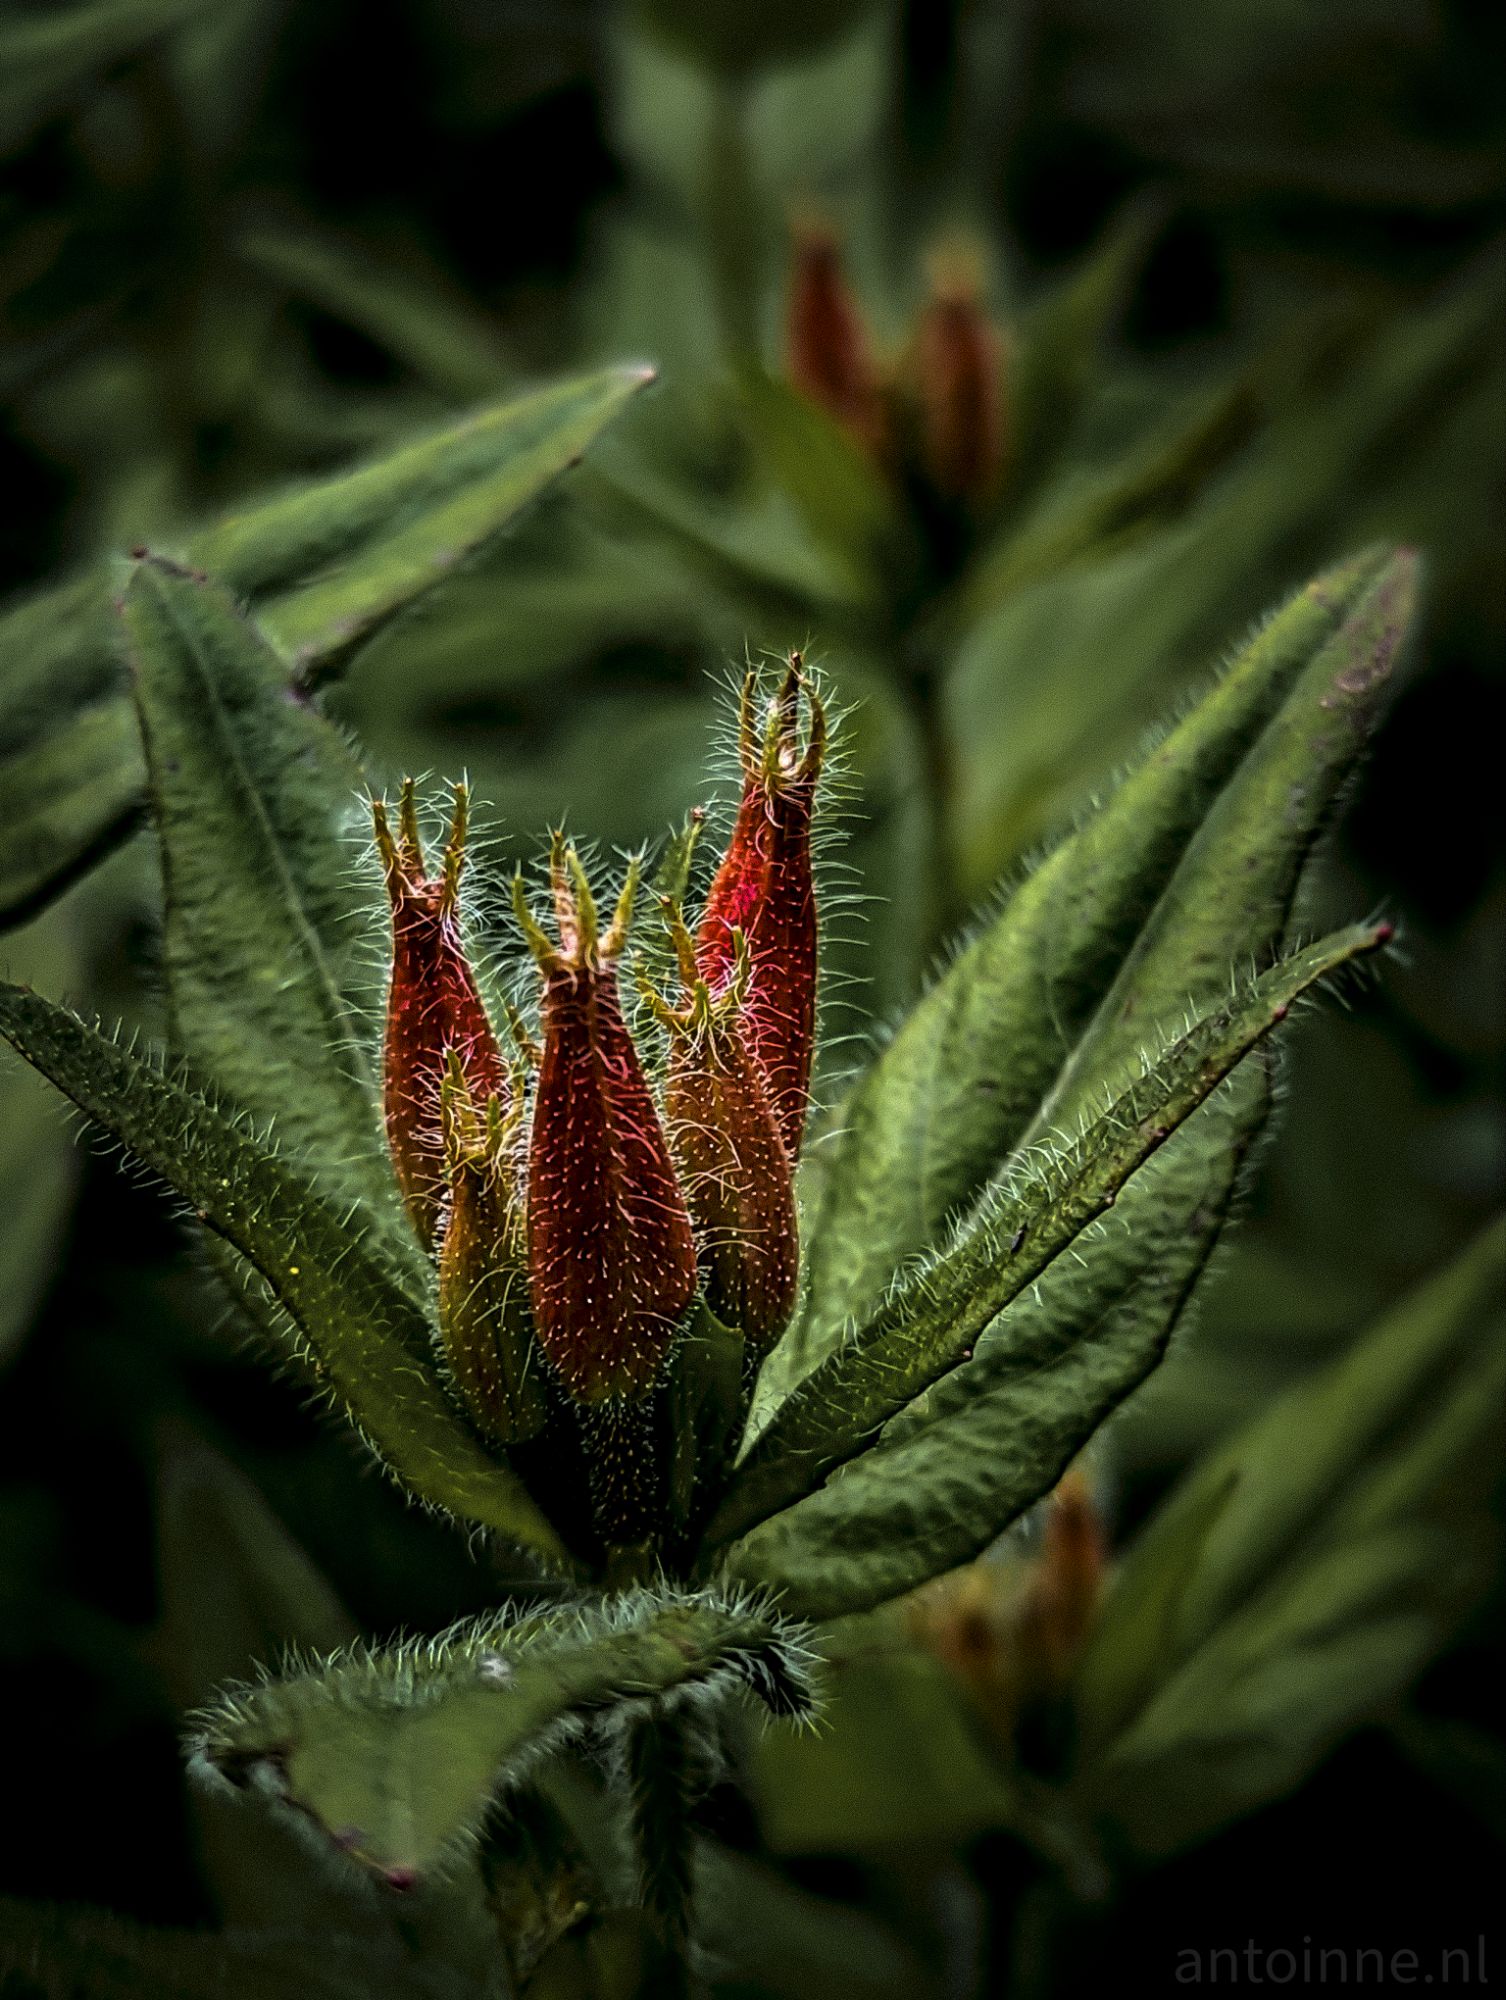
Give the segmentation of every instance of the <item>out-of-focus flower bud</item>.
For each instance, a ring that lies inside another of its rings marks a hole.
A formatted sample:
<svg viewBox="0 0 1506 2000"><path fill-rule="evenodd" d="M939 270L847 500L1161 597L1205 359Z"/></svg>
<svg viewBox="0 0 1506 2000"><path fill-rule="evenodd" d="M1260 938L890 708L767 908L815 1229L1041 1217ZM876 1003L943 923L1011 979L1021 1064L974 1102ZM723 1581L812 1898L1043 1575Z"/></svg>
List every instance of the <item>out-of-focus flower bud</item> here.
<svg viewBox="0 0 1506 2000"><path fill-rule="evenodd" d="M815 1041L819 935L811 848L813 808L826 742L826 713L795 652L779 690L759 714L757 674L750 673L742 690L740 729L743 792L731 840L713 880L695 941L696 970L715 998L737 977L740 932L745 940L747 993L739 1014L747 1047L762 1073L790 1163L798 1158L804 1130ZM799 727L802 695L810 718L803 747Z"/></svg>
<svg viewBox="0 0 1506 2000"><path fill-rule="evenodd" d="M828 228L808 223L796 230L786 310L785 367L789 384L826 413L875 459L885 456L889 426L882 373L875 360L863 314L843 272L837 240Z"/></svg>
<svg viewBox="0 0 1506 2000"><path fill-rule="evenodd" d="M798 1278L798 1231L790 1156L781 1136L764 1075L748 1048L743 1013L749 979L748 947L741 931L736 936L737 965L731 983L715 997L697 969L694 944L677 910L671 912L671 929L686 995L683 1006L672 1008L645 984L645 998L672 1037L664 1108L697 1238L705 1298L712 1312L759 1352L773 1345L794 1311Z"/></svg>
<svg viewBox="0 0 1506 2000"><path fill-rule="evenodd" d="M556 837L551 866L559 945L533 919L519 882L514 884L517 916L543 974L542 1045L529 1153L527 1220L530 1288L539 1339L564 1388L584 1404L642 1397L654 1386L697 1285L697 1263L691 1223L649 1086L620 1007L615 963L623 950L639 873L635 861L608 931L601 935L594 901L576 853Z"/></svg>
<svg viewBox="0 0 1506 2000"><path fill-rule="evenodd" d="M1101 1519L1086 1472L1074 1465L1061 1479L1047 1506L1039 1555L1030 1585L1023 1631L1026 1646L1035 1664L1037 1680L1050 1689L1067 1685L1086 1644L1101 1598L1107 1559Z"/></svg>
<svg viewBox="0 0 1506 2000"><path fill-rule="evenodd" d="M509 1078L466 954L458 900L468 822L468 792L462 783L453 787L453 817L439 875L428 876L418 824L414 784L404 781L395 832L384 800L373 801L375 837L392 908L393 952L383 1048L383 1101L388 1144L397 1180L415 1228L426 1248L435 1244L445 1192L441 1091L451 1052L455 1055L477 1106L498 1095L507 1105Z"/></svg>
<svg viewBox="0 0 1506 2000"><path fill-rule="evenodd" d="M931 295L916 324L906 373L914 405L915 444L925 482L942 502L972 510L985 505L998 489L1007 460L1006 355L1002 335L983 305L978 275L970 259L956 250L938 255L933 266Z"/></svg>
<svg viewBox="0 0 1506 2000"><path fill-rule="evenodd" d="M1000 1747L1013 1756L1045 1718L1059 1718L1060 1707L1087 1644L1106 1578L1106 1550L1101 1519L1085 1469L1070 1467L1046 1503L1037 1552L1020 1562L983 1558L917 1592L909 1602L908 1619L913 1636L943 1662L965 1688Z"/></svg>
<svg viewBox="0 0 1506 2000"><path fill-rule="evenodd" d="M478 1107L457 1052L451 1052L442 1086L441 1111L450 1196L438 1266L439 1325L451 1371L479 1427L503 1444L514 1444L537 1434L547 1420L549 1404L528 1299L521 1135L523 1100L520 1078L515 1076L508 1109L495 1094Z"/></svg>

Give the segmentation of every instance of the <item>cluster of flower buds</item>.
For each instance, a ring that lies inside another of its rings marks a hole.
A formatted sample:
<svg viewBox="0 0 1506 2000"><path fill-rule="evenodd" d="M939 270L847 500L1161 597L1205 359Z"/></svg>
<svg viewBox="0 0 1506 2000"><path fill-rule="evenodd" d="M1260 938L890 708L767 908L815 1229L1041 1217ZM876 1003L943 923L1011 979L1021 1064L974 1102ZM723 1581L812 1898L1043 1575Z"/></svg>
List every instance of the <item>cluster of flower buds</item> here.
<svg viewBox="0 0 1506 2000"><path fill-rule="evenodd" d="M391 902L393 947L383 1067L385 1121L395 1174L417 1233L437 1259L441 1327L451 1374L479 1429L502 1444L522 1443L546 1430L553 1409L639 1404L658 1384L696 1296L758 1356L778 1337L793 1311L799 1266L793 1175L806 1123L815 1037L818 925L810 839L825 742L825 712L796 654L772 696L749 674L740 706L742 792L734 828L693 932L676 900L661 898L679 989L666 995L639 968L636 986L665 1035L662 1060L646 1064L624 1010L619 981L641 882L637 860L605 925L578 853L557 834L550 855L553 925L541 923L516 879L513 910L539 975L537 1035L512 1015L510 1056L494 1034L466 948L460 906L468 801L460 786L439 874L427 874L412 785L403 786L395 830L382 803L375 805L376 837Z"/></svg>
<svg viewBox="0 0 1506 2000"><path fill-rule="evenodd" d="M1005 342L985 307L978 260L959 244L941 247L930 260L929 293L898 356L882 357L842 267L837 239L824 225L806 224L796 232L786 310L784 366L790 384L821 409L896 481L909 481L943 506L972 513L986 506L1000 487L1008 457Z"/></svg>

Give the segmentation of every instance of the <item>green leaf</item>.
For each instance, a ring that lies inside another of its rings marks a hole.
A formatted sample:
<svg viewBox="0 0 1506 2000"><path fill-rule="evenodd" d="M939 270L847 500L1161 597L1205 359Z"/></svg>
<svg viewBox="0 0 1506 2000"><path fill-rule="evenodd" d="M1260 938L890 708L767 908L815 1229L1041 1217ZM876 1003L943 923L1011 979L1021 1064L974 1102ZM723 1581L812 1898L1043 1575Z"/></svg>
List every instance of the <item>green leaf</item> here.
<svg viewBox="0 0 1506 2000"><path fill-rule="evenodd" d="M1403 1302L1337 1362L1281 1399L1184 1482L1130 1551L1083 1664L1078 1695L1085 1747L1080 1793L1139 1853L1164 1854L1288 1789L1353 1725L1394 1697L1439 1645L1486 1580L1498 1536L1488 1519L1489 1489L1500 1471L1499 1408L1506 1377L1502 1306L1506 1223L1497 1223L1448 1269Z"/></svg>
<svg viewBox="0 0 1506 2000"><path fill-rule="evenodd" d="M123 613L165 881L164 955L174 1047L205 1087L267 1126L276 1119L280 1150L296 1159L330 1198L359 1204L364 1223L396 1259L415 1247L398 1211L374 1088L366 1074L356 966L363 940L351 915L362 768L336 729L290 688L282 661L221 589L157 560L138 565L124 594Z"/></svg>
<svg viewBox="0 0 1506 2000"><path fill-rule="evenodd" d="M647 367L607 370L480 410L360 467L294 490L188 538L185 556L248 604L302 682L340 668L356 646L468 561L571 465L653 375ZM124 833L143 786L140 758L115 660L109 577L101 570L17 607L0 620L0 768L6 776L8 809L0 833L0 916L13 920L48 897Z"/></svg>
<svg viewBox="0 0 1506 2000"><path fill-rule="evenodd" d="M219 1112L54 1004L23 989L0 983L0 1030L22 1055L188 1203L196 1215L254 1266L302 1336L315 1378L337 1398L378 1456L412 1494L465 1520L473 1521L553 1562L565 1559L560 1540L511 1471L489 1458L441 1390L429 1361L434 1335L428 1307L293 1166L251 1138Z"/></svg>
<svg viewBox="0 0 1506 2000"><path fill-rule="evenodd" d="M1009 1303L962 1362L888 1421L873 1447L845 1466L821 1490L767 1521L729 1553L732 1574L768 1581L791 1611L814 1617L861 1611L900 1595L982 1554L1010 1524L1052 1488L1095 1430L1156 1368L1228 1216L1252 1140L1266 1109L1267 1077L1259 1063L1227 1084L1126 1187L1112 1214Z"/></svg>
<svg viewBox="0 0 1506 2000"><path fill-rule="evenodd" d="M352 1643L357 1631L330 1584L243 1474L202 1440L174 1423L164 1428L159 1479L159 1567L163 1616L150 1645L180 1711L204 1702L220 1684L280 1666L289 1652L306 1656ZM477 1880L467 1875L416 1906L374 1903L348 1872L313 1868L299 1831L277 1816L245 1812L239 1800L197 1787L190 1797L203 1870L223 1923L243 1933L259 1929L328 1937L359 1930L373 1951L383 1947L395 1965L420 1964L438 1980L450 1973L475 1992L496 1952L496 1935Z"/></svg>
<svg viewBox="0 0 1506 2000"><path fill-rule="evenodd" d="M1324 645L1209 809L1021 1140L1021 1147L1075 1120L1136 1067L1145 1044L1194 1001L1225 990L1231 964L1266 961L1285 941L1306 864L1366 746L1415 602L1416 558L1401 551L1381 567L1332 638Z"/></svg>
<svg viewBox="0 0 1506 2000"><path fill-rule="evenodd" d="M443 1867L473 1842L494 1799L588 1721L641 1714L644 1700L684 1692L750 1687L779 1712L804 1714L809 1704L805 1652L798 1632L755 1605L699 1594L675 1598L646 1594L600 1608L583 1606L527 1617L481 1619L430 1640L367 1656L336 1658L291 1678L228 1694L201 1718L195 1749L198 1768L289 1804L311 1819L337 1846L384 1875L405 1882Z"/></svg>
<svg viewBox="0 0 1506 2000"><path fill-rule="evenodd" d="M1282 962L1224 1007L1204 1014L1096 1119L1001 1188L951 1247L905 1282L862 1328L804 1378L752 1446L710 1531L713 1541L746 1532L724 1557L731 1576L781 1589L791 1606L822 1616L871 1604L972 1554L1053 1483L1068 1459L1158 1359L1185 1282L1176 1266L1153 1261L1149 1282L1179 1281L1171 1296L1110 1309L1101 1342L1079 1320L1080 1303L993 1323L1108 1211L1136 1173L1314 984L1389 940L1390 926L1353 926ZM1185 1193L1202 1206L1210 1167L1222 1167L1198 1145ZM858 1465L813 1493L812 1485L861 1452ZM1090 1242L1085 1260L1093 1282L1099 1246ZM888 1425L878 1449L864 1451L881 1425Z"/></svg>
<svg viewBox="0 0 1506 2000"><path fill-rule="evenodd" d="M1372 555L1315 579L1248 644L1213 690L1021 884L924 997L857 1084L806 1170L807 1288L802 1313L776 1355L769 1379L786 1381L818 1360L853 1320L871 1311L898 1268L927 1248L1021 1146L1055 1092L1058 1124L1071 1114L1063 1073L1109 1081L1113 1007L1131 1005L1122 1033L1136 1054L1151 1041L1161 1011L1214 1000L1226 987L1231 962L1269 957L1282 939L1296 876L1352 762L1404 610L1405 563ZM1213 832L1197 834L1217 807Z"/></svg>
<svg viewBox="0 0 1506 2000"><path fill-rule="evenodd" d="M765 470L792 501L809 533L841 563L845 587L861 603L894 586L892 572L905 553L905 532L900 510L882 472L825 412L751 362L738 370L734 384L748 435Z"/></svg>
<svg viewBox="0 0 1506 2000"><path fill-rule="evenodd" d="M630 399L655 378L651 367L612 368L483 409L357 469L297 490L192 537L189 560L251 599L260 621L298 669L327 668L358 641L462 564L573 464Z"/></svg>

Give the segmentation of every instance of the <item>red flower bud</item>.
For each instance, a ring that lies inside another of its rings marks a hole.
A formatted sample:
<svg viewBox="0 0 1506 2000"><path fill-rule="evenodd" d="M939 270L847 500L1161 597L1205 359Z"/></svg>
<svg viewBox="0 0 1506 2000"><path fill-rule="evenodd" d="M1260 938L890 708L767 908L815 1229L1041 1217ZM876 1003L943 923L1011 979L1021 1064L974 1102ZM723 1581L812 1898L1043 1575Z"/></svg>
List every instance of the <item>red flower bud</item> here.
<svg viewBox="0 0 1506 2000"><path fill-rule="evenodd" d="M760 729L755 715L756 675L749 674L742 692L739 744L745 784L731 840L714 878L696 938L695 956L699 974L715 997L725 991L736 975L739 931L746 940L749 988L740 1014L748 1049L763 1074L782 1140L792 1163L798 1158L808 1104L815 1035L818 964L818 923L811 853L812 813L826 740L825 708L803 675L801 656L797 653ZM798 713L802 691L810 713L804 752L799 742Z"/></svg>
<svg viewBox="0 0 1506 2000"><path fill-rule="evenodd" d="M450 1198L438 1264L438 1308L443 1344L454 1378L478 1426L501 1443L512 1444L536 1435L548 1417L548 1399L531 1316L526 1268L521 1131L523 1104L522 1080L515 1077L508 1110L498 1094L478 1106L457 1051L451 1051L441 1091L441 1110Z"/></svg>
<svg viewBox="0 0 1506 2000"><path fill-rule="evenodd" d="M796 235L786 312L785 361L787 380L798 392L824 411L872 457L883 458L888 440L888 423L881 373L873 357L867 326L842 269L837 241L829 229L808 225Z"/></svg>
<svg viewBox="0 0 1506 2000"><path fill-rule="evenodd" d="M651 1093L620 1007L615 963L624 945L639 868L634 862L610 929L600 937L595 906L577 856L557 837L551 865L560 946L555 947L529 912L520 883L514 883L517 915L543 973L542 1048L529 1157L527 1216L530 1287L540 1343L568 1392L582 1403L641 1397L652 1388L696 1289L697 1269L691 1224Z"/></svg>
<svg viewBox="0 0 1506 2000"><path fill-rule="evenodd" d="M373 801L375 836L392 908L393 954L383 1049L383 1101L389 1148L398 1183L417 1232L427 1248L435 1242L445 1190L441 1094L449 1053L454 1052L477 1105L499 1095L506 1107L509 1077L466 955L459 910L459 890L468 820L468 790L455 784L452 826L438 877L427 876L412 781L404 781L395 835L383 800Z"/></svg>
<svg viewBox="0 0 1506 2000"><path fill-rule="evenodd" d="M991 498L999 485L1008 452L1005 397L1005 354L1002 336L982 305L977 274L964 257L955 253L937 261L930 298L916 325L910 362L921 465L929 486L943 500L963 506L980 506Z"/></svg>
<svg viewBox="0 0 1506 2000"><path fill-rule="evenodd" d="M746 940L738 932L739 964L731 986L715 998L697 971L693 943L676 911L670 922L688 998L682 1009L672 1009L645 985L645 997L672 1037L664 1104L699 1248L705 1298L713 1313L760 1352L773 1344L788 1322L797 1299L798 1235L791 1159L781 1136L763 1074L748 1049L743 1012L749 970Z"/></svg>

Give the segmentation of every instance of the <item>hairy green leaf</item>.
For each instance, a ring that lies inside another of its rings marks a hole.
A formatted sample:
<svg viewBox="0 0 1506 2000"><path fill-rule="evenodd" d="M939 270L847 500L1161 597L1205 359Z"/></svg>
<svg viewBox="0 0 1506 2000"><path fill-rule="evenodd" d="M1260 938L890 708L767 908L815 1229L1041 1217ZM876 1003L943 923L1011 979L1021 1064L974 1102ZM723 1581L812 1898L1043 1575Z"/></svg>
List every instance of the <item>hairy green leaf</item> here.
<svg viewBox="0 0 1506 2000"><path fill-rule="evenodd" d="M888 1421L874 1446L846 1465L820 1490L765 1522L728 1554L732 1574L772 1585L789 1610L812 1617L865 1611L976 1557L1053 1486L1094 1431L1158 1364L1227 1217L1250 1141L1265 1109L1266 1077L1258 1062L1226 1084L1127 1185L1112 1214L1015 1297L978 1339L972 1353Z"/></svg>
<svg viewBox="0 0 1506 2000"><path fill-rule="evenodd" d="M655 374L647 367L615 368L491 406L350 472L304 487L193 537L189 558L238 592L251 596L259 619L297 668L322 668L469 558L580 457L590 443Z"/></svg>
<svg viewBox="0 0 1506 2000"><path fill-rule="evenodd" d="M1139 1054L1168 1014L1223 991L1230 963L1270 957L1283 937L1297 875L1357 749L1405 613L1408 563L1375 554L1317 578L1254 638L1211 692L1021 884L925 996L858 1083L810 1168L807 1301L775 1364L788 1374L812 1365L855 1317L871 1311L895 1269L932 1244L950 1216L972 1201L1026 1139L1080 1115L1082 1091L1109 1082L1121 1047Z"/></svg>
<svg viewBox="0 0 1506 2000"><path fill-rule="evenodd" d="M755 1529L727 1554L729 1570L740 1578L778 1584L806 1604L827 1587L841 1593L841 1608L884 1594L879 1577L855 1579L847 1572L854 1552L871 1552L876 1514L892 1503L873 1487L897 1489L895 1474L862 1466L813 1494L810 1488L870 1443L872 1434L952 1369L957 1373L900 1430L958 1415L1008 1367L1009 1341L983 1343L994 1321L1114 1205L1129 1181L1314 984L1389 940L1390 926L1352 926L1285 960L1222 1007L1203 1014L1095 1119L1001 1186L952 1246L901 1284L873 1317L802 1380L752 1446L710 1532L716 1541ZM1066 1386L1035 1378L1041 1355L1032 1355L1016 1388L1000 1395L994 1421L1020 1427L1006 1442L1022 1455L1008 1475L1030 1489L1011 1512L1038 1496L1102 1418L1154 1364L1165 1338L1165 1320L1154 1310L1114 1324L1115 1340L1070 1347ZM956 1502L944 1485L913 1505L942 1517ZM973 1417L962 1414L955 1435L973 1448Z"/></svg>
<svg viewBox="0 0 1506 2000"><path fill-rule="evenodd" d="M559 1539L514 1475L487 1454L445 1397L428 1363L434 1333L426 1305L358 1233L347 1216L326 1203L299 1171L198 1098L59 1007L23 989L0 983L0 1030L22 1055L188 1203L198 1217L253 1265L306 1342L315 1374L406 1488L418 1497L556 1562L565 1556Z"/></svg>
<svg viewBox="0 0 1506 2000"><path fill-rule="evenodd" d="M525 1617L481 1619L432 1640L366 1656L340 1657L287 1679L230 1693L202 1716L194 1750L199 1768L299 1808L340 1848L392 1879L407 1883L442 1866L475 1839L492 1801L587 1721L679 1691L750 1687L781 1713L805 1713L809 1704L806 1658L799 1634L758 1605L699 1594L676 1598L643 1592L602 1608L587 1606Z"/></svg>
<svg viewBox="0 0 1506 2000"><path fill-rule="evenodd" d="M283 663L220 588L157 561L139 564L124 594L123 613L147 762L152 814L160 838L165 894L164 953L174 1046L203 1084L263 1124L276 1119L280 1150L297 1159L331 1200L354 1202L395 1258L412 1244L397 1208L374 1088L366 1074L354 960L363 940L352 932L355 849L350 838L363 781L360 765L335 728L289 687Z"/></svg>
<svg viewBox="0 0 1506 2000"><path fill-rule="evenodd" d="M249 604L302 683L341 666L356 646L474 555L568 468L653 375L647 367L607 370L480 410L362 466L291 491L188 538L185 557ZM8 810L0 834L0 917L12 920L46 899L124 831L144 786L140 759L115 658L108 574L98 571L15 608L0 619L0 769L6 773Z"/></svg>

